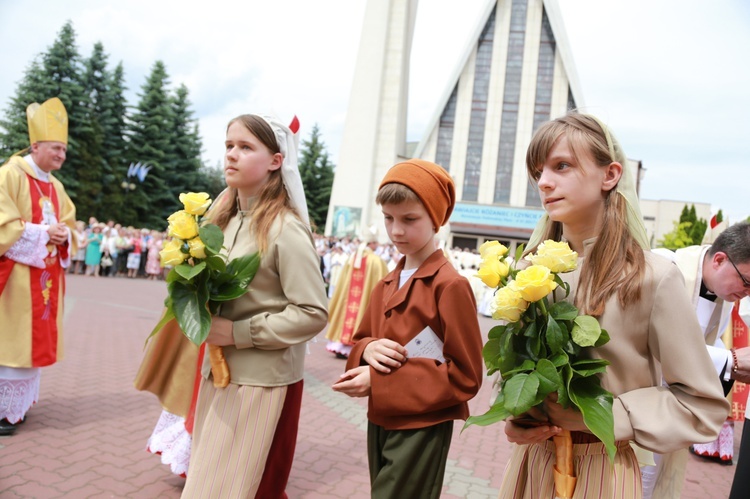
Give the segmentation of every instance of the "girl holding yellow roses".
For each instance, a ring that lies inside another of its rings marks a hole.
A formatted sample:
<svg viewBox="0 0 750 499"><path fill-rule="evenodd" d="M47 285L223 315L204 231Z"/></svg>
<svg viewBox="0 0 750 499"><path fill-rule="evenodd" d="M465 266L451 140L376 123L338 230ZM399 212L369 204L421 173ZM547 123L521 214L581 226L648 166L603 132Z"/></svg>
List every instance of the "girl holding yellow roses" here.
<svg viewBox="0 0 750 499"><path fill-rule="evenodd" d="M209 218L222 229L228 260L259 252L262 260L247 293L236 299L224 302L217 315L213 316L206 343L223 347L231 378L228 386L219 389L213 385L208 359L204 363L197 404L189 471L182 498L283 497L293 458L302 396L303 365L306 342L323 329L327 321L325 289L310 230L304 193L297 165L297 149L293 132L275 118L255 115L242 115L230 121L227 128L224 174L228 188L215 202ZM190 227L175 219L174 224L190 232ZM201 248L191 246L190 250L200 252Z"/></svg>
<svg viewBox="0 0 750 499"><path fill-rule="evenodd" d="M664 452L688 447L693 441L706 442L715 439L729 409L706 349L700 327L684 291L679 271L665 259L651 254L637 199L634 182L622 148L608 128L593 116L573 112L539 127L527 151L527 171L536 184L546 212L528 243L527 255L536 251L541 242L565 240L580 257L575 271L559 275L570 285L570 298L582 313L594 316L610 335L609 343L584 350L593 358L603 358L611 363L601 375L601 386L613 394L614 433L618 448L612 463L600 441L588 431L578 410L558 404L556 391L528 414L542 423L535 427L521 426L508 419L504 428L509 441L516 443L499 492L501 498L554 498L555 454L551 438L565 429L573 435L574 491L570 497L581 498L600 497L630 499L643 497L639 464L629 443ZM552 249L546 252L544 266L564 268L571 263ZM503 313L512 314L516 305L503 297ZM565 298L559 288L554 291L556 300ZM529 280L543 280L544 276L528 275ZM669 386L661 386L662 376Z"/></svg>

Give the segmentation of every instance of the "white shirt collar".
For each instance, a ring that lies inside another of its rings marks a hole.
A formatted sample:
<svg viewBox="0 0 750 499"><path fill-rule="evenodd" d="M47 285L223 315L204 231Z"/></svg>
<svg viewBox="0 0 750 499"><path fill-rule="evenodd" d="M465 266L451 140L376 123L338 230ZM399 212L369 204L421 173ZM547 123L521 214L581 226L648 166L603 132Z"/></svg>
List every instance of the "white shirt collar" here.
<svg viewBox="0 0 750 499"><path fill-rule="evenodd" d="M34 161L31 155L27 155L22 158L32 167L36 174L38 179L48 183L50 182L50 173L43 171Z"/></svg>

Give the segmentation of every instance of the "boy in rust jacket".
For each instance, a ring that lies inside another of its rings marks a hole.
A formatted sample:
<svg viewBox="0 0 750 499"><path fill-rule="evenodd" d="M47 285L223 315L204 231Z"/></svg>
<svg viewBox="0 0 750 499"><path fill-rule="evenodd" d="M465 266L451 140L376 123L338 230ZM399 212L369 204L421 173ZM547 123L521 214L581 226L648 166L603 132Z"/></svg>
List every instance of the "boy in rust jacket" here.
<svg viewBox="0 0 750 499"><path fill-rule="evenodd" d="M469 414L467 402L479 391L483 375L482 340L476 315L476 304L468 281L456 271L435 244L436 231L448 221L456 200L453 180L441 166L423 160L413 159L393 166L381 182L376 201L382 208L389 238L404 256L395 269L377 284L354 339L355 343L347 363L347 370L332 388L353 397L369 396L368 413L368 456L372 494L373 498L439 498L453 429L453 420L464 420Z"/></svg>

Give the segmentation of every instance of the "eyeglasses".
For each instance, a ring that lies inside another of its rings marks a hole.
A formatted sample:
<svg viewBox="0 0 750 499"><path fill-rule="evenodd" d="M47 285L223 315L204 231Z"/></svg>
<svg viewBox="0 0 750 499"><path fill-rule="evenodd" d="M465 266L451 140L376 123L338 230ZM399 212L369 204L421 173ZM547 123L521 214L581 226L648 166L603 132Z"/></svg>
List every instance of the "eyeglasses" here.
<svg viewBox="0 0 750 499"><path fill-rule="evenodd" d="M750 280L749 280L744 276L742 274L727 253L727 259L731 264L734 268L738 275L742 281L745 288L750 288Z"/></svg>

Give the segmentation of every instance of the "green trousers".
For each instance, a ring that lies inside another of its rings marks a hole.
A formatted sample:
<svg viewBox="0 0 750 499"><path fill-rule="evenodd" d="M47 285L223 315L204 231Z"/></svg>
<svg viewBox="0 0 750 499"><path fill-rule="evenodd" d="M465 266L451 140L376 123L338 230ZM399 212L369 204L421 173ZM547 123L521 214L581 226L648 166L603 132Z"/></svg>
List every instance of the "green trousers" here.
<svg viewBox="0 0 750 499"><path fill-rule="evenodd" d="M371 497L375 499L438 499L441 492L449 448L453 431L454 421L447 421L430 427L411 430L387 430L368 421L368 456L371 486Z"/></svg>

